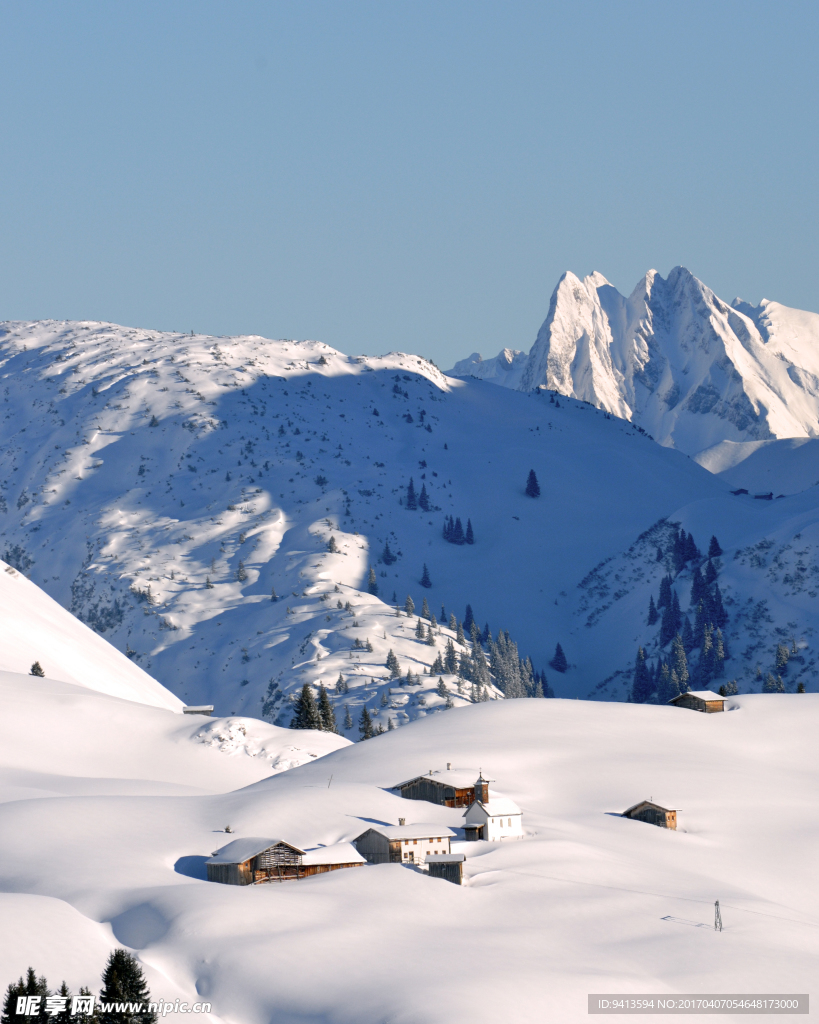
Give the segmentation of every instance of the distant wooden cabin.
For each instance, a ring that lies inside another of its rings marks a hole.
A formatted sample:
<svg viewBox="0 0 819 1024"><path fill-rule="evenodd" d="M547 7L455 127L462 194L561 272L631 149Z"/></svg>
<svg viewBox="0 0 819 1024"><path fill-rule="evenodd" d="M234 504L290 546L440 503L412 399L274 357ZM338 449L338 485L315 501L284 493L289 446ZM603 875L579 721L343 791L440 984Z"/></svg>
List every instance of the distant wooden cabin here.
<svg viewBox="0 0 819 1024"><path fill-rule="evenodd" d="M522 810L515 802L490 790L487 801L474 801L468 808L464 815L465 823L465 839L470 840L486 840L493 841L511 838L523 838Z"/></svg>
<svg viewBox="0 0 819 1024"><path fill-rule="evenodd" d="M362 866L366 861L348 842L308 851L304 851L282 840L251 837L234 840L215 852L206 863L208 881L237 885L246 885L298 879L342 868Z"/></svg>
<svg viewBox="0 0 819 1024"><path fill-rule="evenodd" d="M393 786L404 799L421 800L450 807L467 807L476 800L488 800L488 781L483 778L481 772L475 773L474 769L452 769L449 763L445 770L432 770L427 774L419 776Z"/></svg>
<svg viewBox="0 0 819 1024"><path fill-rule="evenodd" d="M444 879L458 885L462 885L463 875L463 866L465 859L464 854L433 854L426 857L426 865L430 876Z"/></svg>
<svg viewBox="0 0 819 1024"><path fill-rule="evenodd" d="M662 827L676 830L677 824L677 809L669 809L649 800L643 800L623 812L622 816Z"/></svg>
<svg viewBox="0 0 819 1024"><path fill-rule="evenodd" d="M354 842L356 849L370 864L387 863L398 863L423 865L428 856L451 853L450 842L455 833L443 825L431 823L420 823L408 825L402 823L395 826L375 826L362 833Z"/></svg>
<svg viewBox="0 0 819 1024"><path fill-rule="evenodd" d="M719 694L709 690L702 691L691 691L685 692L671 699L668 703L677 706L705 713L723 712L725 699Z"/></svg>

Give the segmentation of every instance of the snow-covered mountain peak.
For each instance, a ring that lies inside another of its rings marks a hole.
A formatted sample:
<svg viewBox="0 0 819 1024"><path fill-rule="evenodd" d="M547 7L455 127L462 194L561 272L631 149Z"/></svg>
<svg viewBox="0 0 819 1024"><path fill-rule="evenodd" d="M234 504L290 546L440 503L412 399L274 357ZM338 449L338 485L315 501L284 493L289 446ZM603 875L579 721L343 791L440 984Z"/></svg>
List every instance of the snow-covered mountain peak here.
<svg viewBox="0 0 819 1024"><path fill-rule="evenodd" d="M569 271L562 275L552 295L548 314L525 361L521 358L519 380L499 372L497 360L482 360L480 377L528 392L542 385L561 394L585 400L611 413L639 424L661 443L692 454L725 440L740 441L819 436L819 315L792 309L765 299L757 307L736 298L729 306L684 266L676 266L665 277L650 269L626 299L597 271L582 280ZM472 371L459 362L457 371L464 375Z"/></svg>

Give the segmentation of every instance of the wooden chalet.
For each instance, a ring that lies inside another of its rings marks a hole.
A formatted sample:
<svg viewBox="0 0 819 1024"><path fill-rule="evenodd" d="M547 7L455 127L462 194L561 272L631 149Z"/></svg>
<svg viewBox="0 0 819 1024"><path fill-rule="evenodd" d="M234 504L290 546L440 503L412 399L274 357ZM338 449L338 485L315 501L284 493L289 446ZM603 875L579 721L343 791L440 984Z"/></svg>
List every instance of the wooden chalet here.
<svg viewBox="0 0 819 1024"><path fill-rule="evenodd" d="M234 840L215 852L206 863L208 881L237 885L247 885L298 879L342 868L363 866L365 859L348 843L342 843L307 851L302 850L282 840L251 837Z"/></svg>
<svg viewBox="0 0 819 1024"><path fill-rule="evenodd" d="M426 859L426 865L430 876L444 879L458 885L462 885L463 877L463 866L465 859L464 854L441 854L437 855L429 855Z"/></svg>
<svg viewBox="0 0 819 1024"><path fill-rule="evenodd" d="M671 699L668 703L677 706L705 713L723 712L725 699L719 694L709 690L702 691L687 691Z"/></svg>
<svg viewBox="0 0 819 1024"><path fill-rule="evenodd" d="M643 800L624 811L622 816L658 826L676 830L677 824L677 809L669 809L649 800Z"/></svg>
<svg viewBox="0 0 819 1024"><path fill-rule="evenodd" d="M450 763L445 770L432 770L427 774L407 780L392 787L405 799L422 800L450 807L469 807L476 799L485 802L488 798L488 781L483 778L481 772L475 773L474 769L452 769Z"/></svg>
<svg viewBox="0 0 819 1024"><path fill-rule="evenodd" d="M423 865L428 856L451 853L450 842L455 833L447 827L433 823L404 824L403 820L398 826L375 826L362 833L354 842L356 848L370 864L387 863L398 863Z"/></svg>

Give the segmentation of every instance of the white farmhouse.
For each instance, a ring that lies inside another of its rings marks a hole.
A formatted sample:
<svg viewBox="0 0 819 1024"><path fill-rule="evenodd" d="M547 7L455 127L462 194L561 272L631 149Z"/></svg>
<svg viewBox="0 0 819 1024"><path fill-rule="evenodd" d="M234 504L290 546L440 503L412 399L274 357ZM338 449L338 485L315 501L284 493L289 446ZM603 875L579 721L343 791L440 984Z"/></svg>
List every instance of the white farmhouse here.
<svg viewBox="0 0 819 1024"><path fill-rule="evenodd" d="M465 823L465 838L472 841L481 839L490 841L523 837L522 818L522 811L514 801L489 789L488 798L485 802L477 800L471 803L464 815Z"/></svg>

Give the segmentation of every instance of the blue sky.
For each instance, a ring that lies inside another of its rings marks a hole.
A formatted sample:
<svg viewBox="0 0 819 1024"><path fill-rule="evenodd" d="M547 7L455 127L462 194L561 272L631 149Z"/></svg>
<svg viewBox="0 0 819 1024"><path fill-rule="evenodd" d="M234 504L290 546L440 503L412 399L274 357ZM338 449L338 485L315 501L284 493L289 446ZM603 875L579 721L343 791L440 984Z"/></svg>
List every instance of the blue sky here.
<svg viewBox="0 0 819 1024"><path fill-rule="evenodd" d="M473 351L531 346L560 273L599 271L626 293L650 267L664 273L681 262L725 298L772 299L817 311L818 6L807 2L612 0L597 2L310 2L54 2L0 3L0 131L0 319L99 319L159 329L320 339L347 352L416 351L445 366Z"/></svg>

